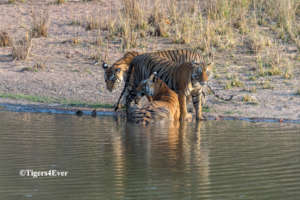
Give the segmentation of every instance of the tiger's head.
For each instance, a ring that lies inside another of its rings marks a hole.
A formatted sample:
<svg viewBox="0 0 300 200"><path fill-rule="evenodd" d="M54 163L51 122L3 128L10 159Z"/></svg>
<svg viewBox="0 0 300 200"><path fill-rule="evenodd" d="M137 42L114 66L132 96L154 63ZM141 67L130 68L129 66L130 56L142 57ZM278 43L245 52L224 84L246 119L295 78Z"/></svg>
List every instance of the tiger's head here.
<svg viewBox="0 0 300 200"><path fill-rule="evenodd" d="M151 74L149 78L142 81L140 83L136 89L136 92L135 103L138 104L141 98L146 95L149 99L153 99L152 98L155 94L156 89L159 79L156 72L155 72Z"/></svg>
<svg viewBox="0 0 300 200"><path fill-rule="evenodd" d="M193 70L191 78L192 85L199 85L204 86L206 85L208 80L212 77L212 74L213 62L206 62L198 63L192 62L193 68Z"/></svg>
<svg viewBox="0 0 300 200"><path fill-rule="evenodd" d="M107 89L111 92L115 89L120 85L122 81L126 79L128 68L129 70L129 66L134 57L138 55L140 53L132 51L124 54L124 56L118 60L110 67L109 68L108 64L103 61L102 66L105 71L105 75L104 76L106 84Z"/></svg>

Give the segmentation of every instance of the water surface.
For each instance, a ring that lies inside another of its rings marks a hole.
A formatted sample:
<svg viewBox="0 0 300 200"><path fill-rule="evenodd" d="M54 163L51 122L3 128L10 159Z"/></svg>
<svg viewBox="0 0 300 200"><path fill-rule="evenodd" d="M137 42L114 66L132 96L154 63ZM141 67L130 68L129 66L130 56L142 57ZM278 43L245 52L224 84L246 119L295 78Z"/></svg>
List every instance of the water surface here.
<svg viewBox="0 0 300 200"><path fill-rule="evenodd" d="M270 199L274 200L291 199L297 199L300 195L300 124L254 123L239 121L209 121L198 124L192 123L175 127L168 125L155 125L144 128L107 116L93 118L89 116L78 117L73 115L10 112L0 111L0 199L10 200L23 199L55 200L76 199L218 199ZM68 177L23 177L18 174L21 169L29 169L46 171L53 169L68 171Z"/></svg>

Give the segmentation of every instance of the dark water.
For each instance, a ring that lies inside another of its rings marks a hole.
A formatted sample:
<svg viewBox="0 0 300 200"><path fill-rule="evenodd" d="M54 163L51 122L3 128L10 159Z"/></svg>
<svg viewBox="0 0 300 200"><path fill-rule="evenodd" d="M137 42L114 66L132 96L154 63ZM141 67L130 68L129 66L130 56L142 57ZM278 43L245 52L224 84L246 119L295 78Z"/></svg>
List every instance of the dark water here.
<svg viewBox="0 0 300 200"><path fill-rule="evenodd" d="M252 123L240 121L207 121L196 126L195 123L183 125L179 128L166 125L157 125L144 128L128 124L122 121L115 121L113 117L101 117L93 118L88 116L78 117L71 115L53 115L47 114L7 112L1 111L0 116L0 200L36 199L40 200L91 199L227 199L269 199L276 200L300 198L300 124ZM53 169L70 172L66 177L23 177L18 174L21 169L29 169L47 171Z"/></svg>

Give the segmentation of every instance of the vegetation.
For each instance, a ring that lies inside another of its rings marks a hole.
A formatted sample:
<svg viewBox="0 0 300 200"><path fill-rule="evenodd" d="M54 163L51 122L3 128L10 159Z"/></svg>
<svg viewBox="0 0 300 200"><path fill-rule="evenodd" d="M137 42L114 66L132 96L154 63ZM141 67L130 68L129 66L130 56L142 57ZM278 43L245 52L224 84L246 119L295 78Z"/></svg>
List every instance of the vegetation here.
<svg viewBox="0 0 300 200"><path fill-rule="evenodd" d="M247 103L250 104L258 104L258 103L257 99L253 96L247 94L242 97L242 101Z"/></svg>
<svg viewBox="0 0 300 200"><path fill-rule="evenodd" d="M12 4L15 3L19 2L23 3L27 1L25 0L8 0L8 3Z"/></svg>
<svg viewBox="0 0 300 200"><path fill-rule="evenodd" d="M26 33L26 35L23 39L18 41L14 43L13 44L12 51L12 55L13 59L20 60L25 60L28 56L31 50L32 42L32 40L28 33Z"/></svg>
<svg viewBox="0 0 300 200"><path fill-rule="evenodd" d="M23 67L25 68L21 69L21 72L29 71L30 72L35 72L42 71L46 69L46 67L45 63L42 63L38 62L40 63L36 63L31 67Z"/></svg>
<svg viewBox="0 0 300 200"><path fill-rule="evenodd" d="M32 19L31 36L34 37L46 37L48 36L49 18L48 12L44 10L42 10L42 11L38 13L39 12L33 12Z"/></svg>
<svg viewBox="0 0 300 200"><path fill-rule="evenodd" d="M11 50L12 58L28 67L24 67L19 71L36 72L46 70L45 64L38 62L40 56L46 56L50 57L51 66L59 65L61 71L75 72L81 75L93 75L93 67L84 67L77 65L77 61L86 64L85 59L93 59L93 64L97 65L108 58L109 62L117 59L116 55L120 55L126 51L132 50L142 52L152 51L164 49L187 48L194 48L206 54L213 53L216 59L214 71L214 78L224 89L246 91L252 93L258 92L263 89L276 89L278 82L292 82L299 75L299 68L295 67L300 58L299 54L300 46L300 0L209 0L205 1L197 0L184 1L172 0L161 1L157 0L116 0L117 7L104 1L94 0L86 0L76 1L76 6L87 8L86 12L72 13L66 18L59 16L50 16L59 4L64 4L63 8L75 5L74 1L60 0L52 0L48 8L38 9L33 9L31 17L19 19L20 27L17 34L12 33L11 29L3 27L5 31L0 32L0 47L9 46L2 51ZM46 48L50 50L52 45L61 45L55 56L40 54L37 49ZM53 57L58 57L66 65L60 64L56 61L51 61ZM25 38L20 39L20 33L25 29L27 33ZM10 3L25 2L21 0L9 0ZM71 63L63 58L72 59L78 59ZM50 23L49 19L58 20ZM99 5L99 10L93 8ZM49 33L49 28L54 31Z"/></svg>
<svg viewBox="0 0 300 200"><path fill-rule="evenodd" d="M12 45L12 41L8 33L3 31L1 31L0 34L0 47L2 47L11 46Z"/></svg>
<svg viewBox="0 0 300 200"><path fill-rule="evenodd" d="M26 100L31 102L44 103L50 104L51 103L56 103L68 106L79 107L98 108L113 108L113 105L109 104L99 104L84 102L71 100L61 99L56 99L48 97L44 97L31 95L19 94L7 94L9 93L1 94L0 92L0 98L6 98L20 100Z"/></svg>
<svg viewBox="0 0 300 200"><path fill-rule="evenodd" d="M56 3L58 4L62 4L66 2L66 0L57 0Z"/></svg>

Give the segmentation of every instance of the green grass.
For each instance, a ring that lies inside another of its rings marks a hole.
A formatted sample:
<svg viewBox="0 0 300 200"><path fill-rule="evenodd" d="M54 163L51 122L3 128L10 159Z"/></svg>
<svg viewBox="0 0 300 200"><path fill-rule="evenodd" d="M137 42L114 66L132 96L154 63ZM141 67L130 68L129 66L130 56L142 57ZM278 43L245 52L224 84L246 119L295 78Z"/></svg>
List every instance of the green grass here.
<svg viewBox="0 0 300 200"><path fill-rule="evenodd" d="M113 108L113 105L109 104L93 103L77 101L73 100L63 99L59 99L48 97L35 96L31 95L19 94L10 94L6 93L4 94L0 94L0 98L5 98L19 100L26 100L31 102L44 103L48 104L52 103L56 103L61 104L66 106L79 107L98 108Z"/></svg>
<svg viewBox="0 0 300 200"><path fill-rule="evenodd" d="M212 111L210 109L208 106L203 106L202 109L202 111L207 113Z"/></svg>
<svg viewBox="0 0 300 200"><path fill-rule="evenodd" d="M56 100L46 97L42 97L29 95L19 94L10 94L6 93L4 94L0 94L0 98L6 98L18 100L25 100L33 102L46 103L54 103L55 101Z"/></svg>
<svg viewBox="0 0 300 200"><path fill-rule="evenodd" d="M233 87L243 87L244 85L245 84L241 81L240 81L238 77L234 76L231 77L232 80L228 81L225 86L225 90L226 88L227 90L232 88Z"/></svg>

